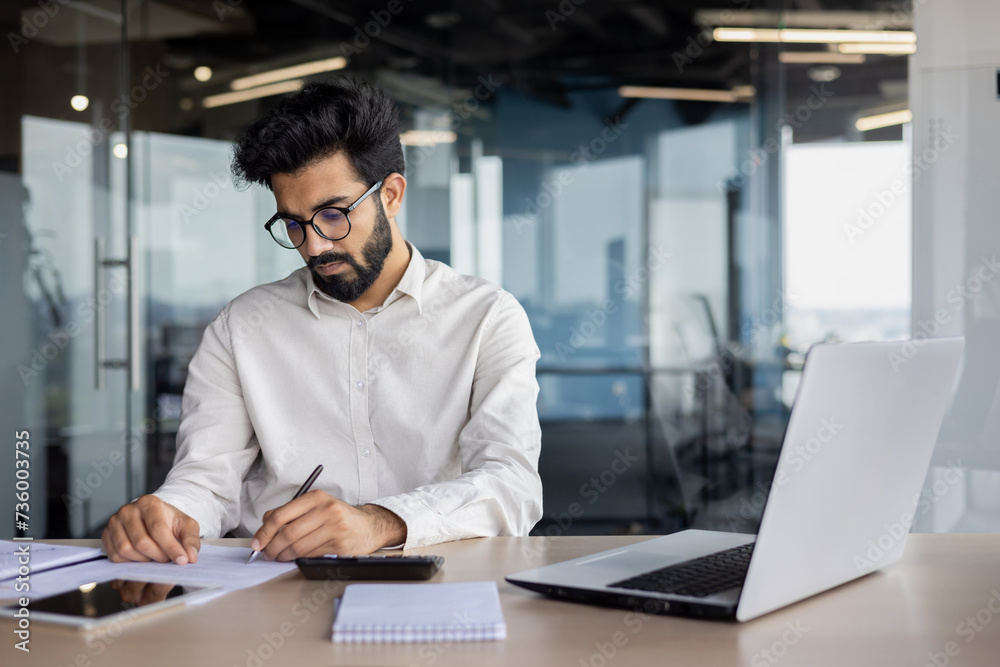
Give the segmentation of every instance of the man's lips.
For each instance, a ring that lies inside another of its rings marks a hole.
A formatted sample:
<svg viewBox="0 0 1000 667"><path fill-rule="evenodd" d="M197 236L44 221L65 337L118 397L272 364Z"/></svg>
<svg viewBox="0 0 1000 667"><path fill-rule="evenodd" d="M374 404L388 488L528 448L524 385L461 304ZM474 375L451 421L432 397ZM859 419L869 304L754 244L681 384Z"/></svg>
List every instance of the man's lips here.
<svg viewBox="0 0 1000 667"><path fill-rule="evenodd" d="M321 275L326 276L335 274L342 270L345 265L345 262L334 262L332 263L318 265L315 270Z"/></svg>

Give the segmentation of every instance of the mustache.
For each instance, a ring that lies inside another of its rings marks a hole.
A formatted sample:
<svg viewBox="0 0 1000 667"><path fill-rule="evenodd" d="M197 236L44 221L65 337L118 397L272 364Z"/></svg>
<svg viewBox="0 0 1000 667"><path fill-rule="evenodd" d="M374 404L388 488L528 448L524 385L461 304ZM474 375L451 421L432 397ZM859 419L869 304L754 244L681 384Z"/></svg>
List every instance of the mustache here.
<svg viewBox="0 0 1000 667"><path fill-rule="evenodd" d="M307 266L311 269L315 269L319 266L330 263L339 262L345 262L352 266L355 265L353 258L349 255L345 253L339 253L332 251L328 251L318 256L311 256L307 262Z"/></svg>

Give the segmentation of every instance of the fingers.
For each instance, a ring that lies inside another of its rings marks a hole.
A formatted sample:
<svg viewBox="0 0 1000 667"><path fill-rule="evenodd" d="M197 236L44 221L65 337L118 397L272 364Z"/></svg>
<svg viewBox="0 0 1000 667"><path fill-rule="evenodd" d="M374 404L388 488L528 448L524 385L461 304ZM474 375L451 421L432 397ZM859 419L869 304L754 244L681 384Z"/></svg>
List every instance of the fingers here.
<svg viewBox="0 0 1000 667"><path fill-rule="evenodd" d="M187 556L188 563L196 563L200 546L199 523L189 517L180 527L179 532L180 541Z"/></svg>
<svg viewBox="0 0 1000 667"><path fill-rule="evenodd" d="M121 508L110 520L102 535L102 543L109 558L114 562L144 562L153 561L183 564L196 561L200 543L198 522L155 496L147 495Z"/></svg>
<svg viewBox="0 0 1000 667"><path fill-rule="evenodd" d="M167 516L166 507L164 503L161 507L152 507L143 513L142 519L145 528L162 554L165 554L165 560L155 559L161 562L172 561L180 565L186 564L189 560L188 552L175 534L173 523Z"/></svg>
<svg viewBox="0 0 1000 667"><path fill-rule="evenodd" d="M147 562L151 559L136 550L129 537L124 527L123 520L123 515L135 511L127 505L110 518L108 525L102 535L102 541L109 559L113 562Z"/></svg>
<svg viewBox="0 0 1000 667"><path fill-rule="evenodd" d="M132 548L136 552L149 559L159 562L166 562L171 560L150 533L144 515L153 511L149 506L138 507L138 500L133 511L120 511L122 525ZM152 520L153 516L148 518Z"/></svg>
<svg viewBox="0 0 1000 667"><path fill-rule="evenodd" d="M154 583L150 583L143 589L141 597L139 601L139 605L146 605L155 603L166 599L168 593L174 588L175 584Z"/></svg>
<svg viewBox="0 0 1000 667"><path fill-rule="evenodd" d="M269 547L270 543L282 528L305 514L319 504L336 500L327 494L318 490L314 490L278 508L269 511L264 514L264 523L256 533L251 543L251 549L266 552L268 556L273 556Z"/></svg>
<svg viewBox="0 0 1000 667"><path fill-rule="evenodd" d="M335 537L339 531L334 527L340 524L325 511L323 507L316 507L296 520L284 526L267 547L265 554L273 560L284 561L289 561L312 554L312 552Z"/></svg>

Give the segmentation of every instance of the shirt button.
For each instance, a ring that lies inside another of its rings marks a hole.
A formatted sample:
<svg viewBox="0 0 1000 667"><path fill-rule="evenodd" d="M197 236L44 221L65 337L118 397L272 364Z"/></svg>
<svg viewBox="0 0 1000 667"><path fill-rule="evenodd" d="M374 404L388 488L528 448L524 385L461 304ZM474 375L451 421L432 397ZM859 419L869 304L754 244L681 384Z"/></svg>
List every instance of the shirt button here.
<svg viewBox="0 0 1000 667"><path fill-rule="evenodd" d="M365 457L369 457L371 453L369 448L368 450L367 448L363 450L362 455Z"/></svg>
<svg viewBox="0 0 1000 667"><path fill-rule="evenodd" d="M359 380L356 384L357 388L361 389L364 385L364 383L360 381Z"/></svg>
<svg viewBox="0 0 1000 667"><path fill-rule="evenodd" d="M360 320L357 320L356 322L356 326L361 327L363 324L364 323Z"/></svg>

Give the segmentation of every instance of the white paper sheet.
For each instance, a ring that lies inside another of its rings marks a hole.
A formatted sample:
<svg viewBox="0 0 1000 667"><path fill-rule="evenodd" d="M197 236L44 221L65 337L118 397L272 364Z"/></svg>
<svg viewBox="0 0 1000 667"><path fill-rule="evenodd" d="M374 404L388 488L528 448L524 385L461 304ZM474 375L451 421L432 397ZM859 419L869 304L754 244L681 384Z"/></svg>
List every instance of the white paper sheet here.
<svg viewBox="0 0 1000 667"><path fill-rule="evenodd" d="M88 560L92 560L101 557L102 553L99 548L49 544L30 540L16 541L0 540L0 580L16 577L22 560L26 559L31 572L39 572L61 566ZM28 550L27 559L24 555L24 548Z"/></svg>
<svg viewBox="0 0 1000 667"><path fill-rule="evenodd" d="M295 562L267 561L260 556L247 566L246 562L252 550L247 547L228 547L202 544L196 563L183 565L153 562L137 563L113 563L106 559L89 562L31 575L29 581L30 589L27 593L34 600L69 590L91 582L98 582L116 579L133 579L174 583L184 585L218 585L224 588L216 595L194 599L191 604L200 604L231 591L254 586L296 569ZM15 579L0 581L0 598L22 597L26 592L15 592Z"/></svg>

